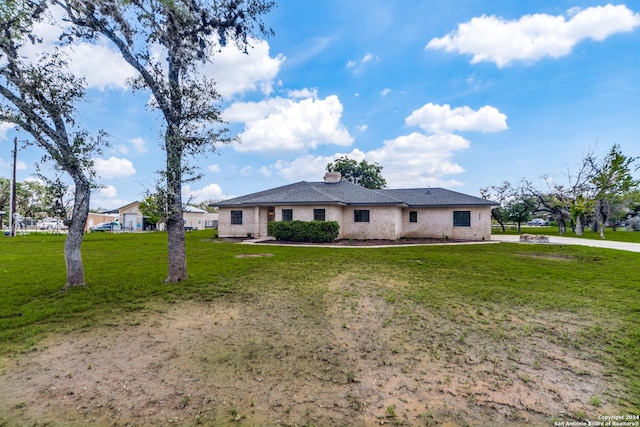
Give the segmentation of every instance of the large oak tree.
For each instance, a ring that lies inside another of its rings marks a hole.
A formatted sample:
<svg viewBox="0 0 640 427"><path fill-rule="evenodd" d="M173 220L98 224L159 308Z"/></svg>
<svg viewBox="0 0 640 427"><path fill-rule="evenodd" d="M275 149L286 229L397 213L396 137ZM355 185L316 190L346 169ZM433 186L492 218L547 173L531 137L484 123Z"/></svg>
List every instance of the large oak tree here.
<svg viewBox="0 0 640 427"><path fill-rule="evenodd" d="M93 40L101 35L109 39L136 72L138 77L133 81L133 89L150 90L155 106L164 118L164 147L166 154L166 163L161 175L167 200L168 266L167 282L176 282L187 278L185 239L183 218L182 183L194 176L186 163L188 155L214 149L217 144L232 141L222 123L217 105L220 100L214 81L203 77L199 71L202 64L213 59L217 49L231 41L246 51L252 35L267 35L272 32L265 27L261 19L274 6L274 2L266 0L227 0L211 1L189 0L93 0L52 0L53 3L62 7L73 26L66 33L69 40L77 38Z"/></svg>
<svg viewBox="0 0 640 427"><path fill-rule="evenodd" d="M40 19L44 11L44 2L14 0L5 2L0 10L0 121L13 123L33 137L33 143L46 151L45 160L51 160L55 167L67 173L73 180L75 191L70 225L64 248L66 267L66 288L85 285L85 276L81 253L81 247L89 209L89 201L92 182L92 156L98 152L104 136L101 132L96 138L91 138L87 132L76 126L76 105L85 95L83 80L68 72L66 60L57 50L41 56L35 64L20 52L26 44L38 41L33 32L33 23Z"/></svg>
<svg viewBox="0 0 640 427"><path fill-rule="evenodd" d="M600 238L605 239L604 227L614 213L621 205L629 203L624 197L640 186L640 182L632 177L631 170L632 164L638 159L627 156L622 153L619 145L614 144L610 150L604 158L600 160L592 156L587 158L587 162L592 166L592 171L590 182L593 186L593 190L594 194L593 198L595 211L595 219L598 223L600 232Z"/></svg>
<svg viewBox="0 0 640 427"><path fill-rule="evenodd" d="M342 180L348 181L370 189L381 189L386 187L386 181L382 174L383 167L376 163L369 163L365 160L358 162L345 156L343 156L326 165L327 172L340 172Z"/></svg>

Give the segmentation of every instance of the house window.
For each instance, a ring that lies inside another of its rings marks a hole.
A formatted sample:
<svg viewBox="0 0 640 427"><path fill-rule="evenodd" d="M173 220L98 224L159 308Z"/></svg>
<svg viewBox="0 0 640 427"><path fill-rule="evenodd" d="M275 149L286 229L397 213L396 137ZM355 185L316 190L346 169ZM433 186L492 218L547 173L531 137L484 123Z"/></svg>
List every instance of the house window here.
<svg viewBox="0 0 640 427"><path fill-rule="evenodd" d="M243 221L243 211L241 210L232 210L231 213L231 224L234 225L242 225Z"/></svg>
<svg viewBox="0 0 640 427"><path fill-rule="evenodd" d="M314 215L314 221L325 221L325 209L314 209L313 213Z"/></svg>
<svg viewBox="0 0 640 427"><path fill-rule="evenodd" d="M469 227L471 226L470 215L470 211L454 211L453 214L453 223L454 227Z"/></svg>
<svg viewBox="0 0 640 427"><path fill-rule="evenodd" d="M354 210L354 222L369 222L369 210Z"/></svg>
<svg viewBox="0 0 640 427"><path fill-rule="evenodd" d="M409 214L409 222L412 223L416 223L418 222L417 217L418 219L418 212L416 211L410 211Z"/></svg>
<svg viewBox="0 0 640 427"><path fill-rule="evenodd" d="M282 221L292 221L293 219L293 210L291 209L282 209Z"/></svg>

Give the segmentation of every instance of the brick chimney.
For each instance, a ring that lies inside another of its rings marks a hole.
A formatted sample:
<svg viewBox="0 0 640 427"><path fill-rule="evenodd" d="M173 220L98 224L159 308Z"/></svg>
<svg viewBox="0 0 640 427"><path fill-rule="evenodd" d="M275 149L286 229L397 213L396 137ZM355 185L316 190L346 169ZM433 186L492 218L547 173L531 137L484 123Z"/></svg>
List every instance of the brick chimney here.
<svg viewBox="0 0 640 427"><path fill-rule="evenodd" d="M330 184L337 183L341 181L341 173L339 172L327 172L324 177L324 179L325 183Z"/></svg>

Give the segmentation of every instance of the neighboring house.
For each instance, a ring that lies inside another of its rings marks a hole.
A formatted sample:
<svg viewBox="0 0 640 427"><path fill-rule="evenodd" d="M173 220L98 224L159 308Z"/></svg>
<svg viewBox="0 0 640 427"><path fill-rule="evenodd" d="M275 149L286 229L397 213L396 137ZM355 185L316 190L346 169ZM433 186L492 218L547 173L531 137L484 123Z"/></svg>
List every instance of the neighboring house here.
<svg viewBox="0 0 640 427"><path fill-rule="evenodd" d="M85 232L89 232L89 228L105 222L113 222L118 221L118 214L103 212L105 213L96 213L90 212L88 216L86 225L85 226Z"/></svg>
<svg viewBox="0 0 640 427"><path fill-rule="evenodd" d="M183 211L183 217L186 228L197 230L201 230L205 228L216 228L213 226L217 226L218 218L218 213L209 213L202 209L191 206L186 206Z"/></svg>
<svg viewBox="0 0 640 427"><path fill-rule="evenodd" d="M267 237L267 223L274 221L300 220L305 221L317 220L337 221L340 226L338 239L349 239L444 238L459 240L489 240L491 233L491 209L499 204L488 200L440 188L393 189L371 190L346 181L342 181L339 173L327 173L324 182L300 182L236 198L218 202L213 205L219 208L218 233L220 237Z"/></svg>
<svg viewBox="0 0 640 427"><path fill-rule="evenodd" d="M154 224L148 222L139 209L140 201L135 201L118 209L121 224L123 231L140 231L153 229ZM213 228L213 224L217 225L218 213L209 213L204 210L190 206L186 206L183 211L183 217L185 228L196 230L201 230L205 228ZM158 230L166 230L165 223L160 223L156 225Z"/></svg>
<svg viewBox="0 0 640 427"><path fill-rule="evenodd" d="M149 224L145 223L143 215L139 209L140 201L135 201L119 208L118 209L121 227L123 231L129 231L127 232L138 231L142 231L146 229Z"/></svg>

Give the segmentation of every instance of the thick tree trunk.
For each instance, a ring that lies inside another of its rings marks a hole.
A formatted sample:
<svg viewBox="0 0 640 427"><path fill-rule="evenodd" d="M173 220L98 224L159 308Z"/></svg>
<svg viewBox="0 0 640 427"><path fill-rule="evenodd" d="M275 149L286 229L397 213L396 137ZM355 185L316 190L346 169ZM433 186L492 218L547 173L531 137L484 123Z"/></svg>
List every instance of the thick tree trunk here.
<svg viewBox="0 0 640 427"><path fill-rule="evenodd" d="M168 275L165 282L173 283L178 282L187 278L185 242L185 234L183 221L180 214L180 218L168 218L167 222L168 244Z"/></svg>
<svg viewBox="0 0 640 427"><path fill-rule="evenodd" d="M65 290L71 287L85 286L85 277L83 263L81 253L81 248L84 235L84 231L88 216L89 210L90 187L88 181L82 177L74 177L75 189L75 196L72 217L64 247L64 252L66 267L66 279Z"/></svg>
<svg viewBox="0 0 640 427"><path fill-rule="evenodd" d="M582 236L583 234L583 228L582 224L581 217L579 214L576 218L575 228L575 232L577 236Z"/></svg>
<svg viewBox="0 0 640 427"><path fill-rule="evenodd" d="M595 221L598 227L599 231L599 235L601 239L605 239L605 229L608 218L608 216L604 208L602 201L597 201L596 204Z"/></svg>
<svg viewBox="0 0 640 427"><path fill-rule="evenodd" d="M185 234L181 193L182 185L182 170L181 159L182 155L179 138L169 128L166 134L167 166L166 170L168 211L167 220L168 246L168 275L165 282L175 283L187 278L186 254L185 241Z"/></svg>

